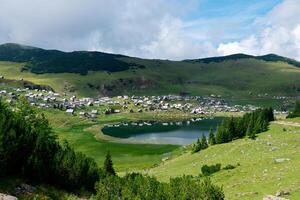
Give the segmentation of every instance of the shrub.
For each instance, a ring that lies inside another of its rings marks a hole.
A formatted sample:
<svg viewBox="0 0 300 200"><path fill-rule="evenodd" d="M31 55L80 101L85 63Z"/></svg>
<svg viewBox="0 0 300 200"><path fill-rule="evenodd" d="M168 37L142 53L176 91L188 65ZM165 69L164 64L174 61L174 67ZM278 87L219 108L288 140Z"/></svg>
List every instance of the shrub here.
<svg viewBox="0 0 300 200"><path fill-rule="evenodd" d="M201 167L201 171L204 176L208 176L221 170L221 164L218 163L218 164L207 166L209 165L204 165Z"/></svg>
<svg viewBox="0 0 300 200"><path fill-rule="evenodd" d="M235 168L236 167L230 164L229 164L224 167L222 168L225 170L230 170Z"/></svg>

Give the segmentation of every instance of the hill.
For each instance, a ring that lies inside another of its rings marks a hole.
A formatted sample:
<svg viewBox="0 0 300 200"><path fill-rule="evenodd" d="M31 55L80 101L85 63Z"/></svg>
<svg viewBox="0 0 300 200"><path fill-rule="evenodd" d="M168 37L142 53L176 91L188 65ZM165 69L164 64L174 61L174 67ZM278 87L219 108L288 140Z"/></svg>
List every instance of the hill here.
<svg viewBox="0 0 300 200"><path fill-rule="evenodd" d="M98 96L127 94L148 95L173 94L207 95L212 94L219 94L225 97L257 97L257 95L267 93L273 95L287 95L296 96L300 94L300 63L294 60L272 54L261 56L254 56L241 54L219 57L191 60L176 61L162 60L153 60L136 58L120 55L109 54L98 52L76 51L78 52L63 52L55 50L47 50L15 44L5 44L0 46L0 61L7 61L0 63L0 75L4 76L8 79L23 79L39 85L47 85L59 92L75 93L81 96Z"/></svg>
<svg viewBox="0 0 300 200"><path fill-rule="evenodd" d="M125 58L125 56L104 53L98 52L79 51L71 52L64 52L56 50L46 50L39 48L27 46L11 43L0 45L0 60L6 61L19 62L25 62L26 64L22 70L29 70L34 73L60 73L67 72L85 74L90 70L96 71L101 70L109 71L110 72L126 70L133 66L129 63L124 62L119 59L121 58Z"/></svg>
<svg viewBox="0 0 300 200"><path fill-rule="evenodd" d="M162 181L166 181L171 177L179 176L183 174L188 175L196 175L200 173L202 165L213 165L219 163L224 167L229 164L236 167L230 170L222 170L210 176L215 183L223 186L224 191L227 199L261 199L265 196L270 194L274 195L278 191L287 190L291 194L286 198L291 199L296 199L300 196L299 179L300 170L296 167L300 162L298 141L299 141L299 117L298 123L286 122L278 122L278 124L271 124L270 128L267 132L259 134L257 140L241 139L225 144L212 146L195 154L188 152L171 160L167 161L152 169L148 173L157 177Z"/></svg>

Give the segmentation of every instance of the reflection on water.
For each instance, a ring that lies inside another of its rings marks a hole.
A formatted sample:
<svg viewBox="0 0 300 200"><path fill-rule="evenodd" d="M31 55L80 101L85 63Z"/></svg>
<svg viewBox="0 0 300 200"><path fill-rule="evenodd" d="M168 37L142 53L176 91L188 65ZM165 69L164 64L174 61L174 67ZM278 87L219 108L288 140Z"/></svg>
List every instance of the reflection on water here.
<svg viewBox="0 0 300 200"><path fill-rule="evenodd" d="M190 144L193 142L203 134L208 135L210 128L215 129L217 125L221 122L223 118L214 118L210 119L197 119L181 122L163 122L165 123L149 121L145 122L141 122L122 123L111 125L105 126L102 130L103 133L110 136L120 138L120 142L133 143L141 143L164 144L172 144L183 145Z"/></svg>

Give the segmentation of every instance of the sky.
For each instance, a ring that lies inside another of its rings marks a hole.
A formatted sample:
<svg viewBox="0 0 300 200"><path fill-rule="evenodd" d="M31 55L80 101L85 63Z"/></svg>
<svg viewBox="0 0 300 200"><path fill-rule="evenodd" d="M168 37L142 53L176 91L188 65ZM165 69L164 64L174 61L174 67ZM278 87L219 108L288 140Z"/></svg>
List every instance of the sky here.
<svg viewBox="0 0 300 200"><path fill-rule="evenodd" d="M122 54L145 58L153 58L177 60L227 55L237 53L243 53L257 55L273 53L300 60L300 0L158 0L50 0L0 0L0 43L12 42L49 49L57 49L65 51L88 50Z"/></svg>

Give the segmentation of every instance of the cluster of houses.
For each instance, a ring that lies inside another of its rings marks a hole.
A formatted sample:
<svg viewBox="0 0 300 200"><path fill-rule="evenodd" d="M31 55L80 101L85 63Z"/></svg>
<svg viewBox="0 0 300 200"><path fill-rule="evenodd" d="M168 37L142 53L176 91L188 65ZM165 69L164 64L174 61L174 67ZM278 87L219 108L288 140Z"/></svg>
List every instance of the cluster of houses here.
<svg viewBox="0 0 300 200"><path fill-rule="evenodd" d="M113 97L85 98L78 98L74 96L69 97L64 94L56 93L51 91L39 90L21 89L17 88L9 92L5 90L0 90L0 96L5 96L10 103L16 100L19 96L23 96L33 105L44 109L49 108L59 109L71 115L78 115L82 117L95 118L101 114L109 114L127 112L127 113L140 112L160 112L176 110L191 113L197 115L201 115L212 114L216 112L245 112L257 109L257 107L249 105L245 106L236 105L232 106L228 105L220 96L212 95L207 97L195 96L161 95L163 96L126 96L128 95Z"/></svg>

